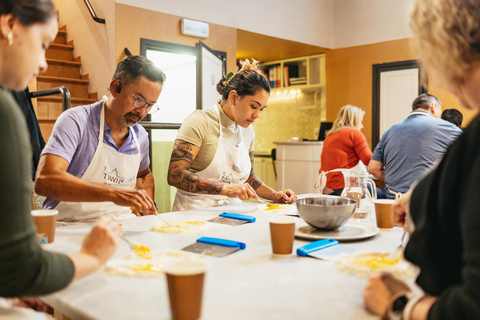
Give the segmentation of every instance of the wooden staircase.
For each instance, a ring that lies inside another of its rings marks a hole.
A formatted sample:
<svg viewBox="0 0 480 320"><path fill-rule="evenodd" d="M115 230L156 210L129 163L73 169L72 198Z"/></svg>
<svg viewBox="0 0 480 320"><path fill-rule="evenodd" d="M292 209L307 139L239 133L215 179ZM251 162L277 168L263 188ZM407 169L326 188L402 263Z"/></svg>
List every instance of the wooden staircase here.
<svg viewBox="0 0 480 320"><path fill-rule="evenodd" d="M67 42L67 38L66 25L60 28L56 38L46 53L46 60L48 65L48 69L44 74L40 75L36 78L34 86L30 86L30 91L42 90L62 86L66 87L70 91L71 99L71 107L90 104L98 101L98 93L89 93L89 75L81 75L81 57L74 58L74 48L73 41ZM62 99L60 95L51 95L53 96L38 97L36 103L36 113L44 139L46 140L50 137L55 121L62 112Z"/></svg>

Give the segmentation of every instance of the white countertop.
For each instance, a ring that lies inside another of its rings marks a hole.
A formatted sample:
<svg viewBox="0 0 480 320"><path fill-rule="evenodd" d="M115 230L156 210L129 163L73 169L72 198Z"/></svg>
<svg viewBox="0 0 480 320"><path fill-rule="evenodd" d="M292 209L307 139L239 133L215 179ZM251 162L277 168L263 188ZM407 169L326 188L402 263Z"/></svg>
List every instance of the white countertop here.
<svg viewBox="0 0 480 320"><path fill-rule="evenodd" d="M161 219L151 216L122 220L124 236L134 242L149 246L154 251L178 250L194 242L201 236L216 237L245 242L247 248L221 258L191 254L205 263L207 270L205 281L202 316L205 320L267 319L379 319L365 311L361 293L367 281L339 271L329 262L308 257L300 257L295 254L285 258L273 257L271 250L268 219L279 214L249 213L257 218L256 222L237 226L209 223L207 229L196 233L170 234L151 232L150 228ZM151 278L129 278L96 273L78 281L63 291L41 298L71 319L171 319L165 277ZM70 253L78 251L83 237L90 228L90 224L57 228L55 243L44 246L48 250ZM373 238L340 244L363 251L393 251L401 238L402 230L396 228L389 230L382 230ZM247 202L237 205L186 212L162 214L166 220L207 220L223 212L246 212L257 206L257 202ZM113 258L122 258L130 252L127 244L122 241ZM293 250L310 242L305 240L295 239ZM302 219L298 218L297 227L306 225Z"/></svg>

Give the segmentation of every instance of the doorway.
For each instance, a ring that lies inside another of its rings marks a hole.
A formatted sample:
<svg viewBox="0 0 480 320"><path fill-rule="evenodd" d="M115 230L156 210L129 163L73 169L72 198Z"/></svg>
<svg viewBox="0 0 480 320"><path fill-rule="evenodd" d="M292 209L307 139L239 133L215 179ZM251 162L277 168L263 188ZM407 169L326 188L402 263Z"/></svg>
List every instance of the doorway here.
<svg viewBox="0 0 480 320"><path fill-rule="evenodd" d="M372 66L372 78L373 82L372 87L372 151L376 147L384 132L394 124L405 119L411 110L411 105L414 99L419 95L427 92L427 89L421 85L420 76L420 67L417 60L406 60L397 62L376 64Z"/></svg>

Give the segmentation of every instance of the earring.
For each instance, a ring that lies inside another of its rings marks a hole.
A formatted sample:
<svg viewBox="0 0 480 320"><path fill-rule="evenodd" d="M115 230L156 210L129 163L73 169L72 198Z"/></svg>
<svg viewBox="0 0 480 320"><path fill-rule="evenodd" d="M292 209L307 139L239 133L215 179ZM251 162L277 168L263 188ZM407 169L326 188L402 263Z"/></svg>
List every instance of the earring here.
<svg viewBox="0 0 480 320"><path fill-rule="evenodd" d="M8 41L8 46L11 46L13 43L13 37L12 32L10 32L7 37Z"/></svg>

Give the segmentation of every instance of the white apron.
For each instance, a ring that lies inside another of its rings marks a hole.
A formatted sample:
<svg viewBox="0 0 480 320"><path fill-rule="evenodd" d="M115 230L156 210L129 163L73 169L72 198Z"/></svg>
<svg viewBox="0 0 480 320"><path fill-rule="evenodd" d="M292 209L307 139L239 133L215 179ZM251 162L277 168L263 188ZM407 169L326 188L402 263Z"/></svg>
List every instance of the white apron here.
<svg viewBox="0 0 480 320"><path fill-rule="evenodd" d="M137 148L137 154L132 155L120 153L114 148L103 143L105 117L104 115L105 101L100 114L100 128L97 149L91 162L81 179L90 182L106 184L116 187L129 190L133 190L136 185L136 180L141 160L141 152L137 137L133 129L129 128ZM109 214L117 218L136 217L132 213L129 207L118 206L112 202L73 202L61 201L55 209L59 210L58 221L86 221L93 220L104 214Z"/></svg>
<svg viewBox="0 0 480 320"><path fill-rule="evenodd" d="M251 161L249 156L249 152L244 142L242 133L239 127L239 143L236 145L231 145L223 138L221 119L219 109L220 107L217 103L215 110L219 119L219 129L220 133L216 152L212 161L207 168L196 173L202 181L204 179L231 185L242 184L248 180L251 170ZM177 189L172 211L177 211L190 210L230 204L236 202L240 202L239 198L232 198L221 195L215 195L192 193Z"/></svg>

